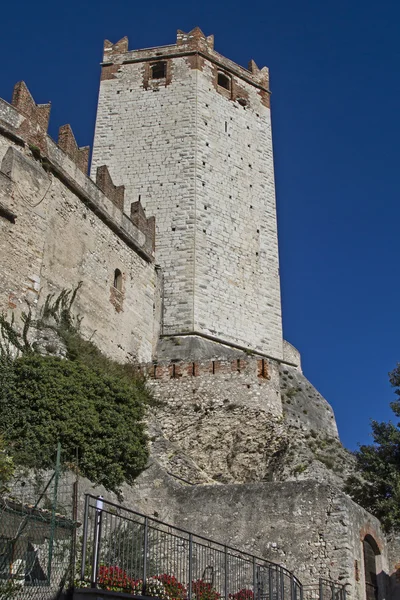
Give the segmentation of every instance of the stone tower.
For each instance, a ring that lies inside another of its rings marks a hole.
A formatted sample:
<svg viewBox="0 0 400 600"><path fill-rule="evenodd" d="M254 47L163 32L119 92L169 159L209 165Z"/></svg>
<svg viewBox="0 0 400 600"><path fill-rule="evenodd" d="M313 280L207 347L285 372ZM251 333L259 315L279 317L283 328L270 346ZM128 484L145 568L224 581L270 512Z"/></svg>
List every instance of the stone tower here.
<svg viewBox="0 0 400 600"><path fill-rule="evenodd" d="M251 60L247 70L214 51L213 36L206 37L197 27L188 34L178 31L176 44L130 51L126 37L115 44L105 42L92 163L92 178L99 166L106 164L116 185L125 185L126 208L139 199L147 216L156 218L156 262L162 266L164 278L162 331L163 336L196 335L279 359L282 359L282 329L269 87L267 67L261 69ZM143 218L138 214L131 215L133 220Z"/></svg>

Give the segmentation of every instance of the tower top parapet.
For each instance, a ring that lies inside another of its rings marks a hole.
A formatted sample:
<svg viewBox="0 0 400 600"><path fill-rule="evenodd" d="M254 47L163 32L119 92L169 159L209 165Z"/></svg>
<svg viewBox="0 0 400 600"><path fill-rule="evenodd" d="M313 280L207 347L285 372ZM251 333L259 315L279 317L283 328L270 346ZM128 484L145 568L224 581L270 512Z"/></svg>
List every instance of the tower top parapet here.
<svg viewBox="0 0 400 600"><path fill-rule="evenodd" d="M214 35L206 36L198 26L186 33L178 29L175 44L133 50L129 50L128 37L124 37L116 43L105 40L104 45L102 66L109 68L113 65L118 65L144 61L171 58L182 56L200 55L226 70L266 91L269 91L269 71L266 66L259 68L254 60L250 60L247 68L237 64L214 50Z"/></svg>

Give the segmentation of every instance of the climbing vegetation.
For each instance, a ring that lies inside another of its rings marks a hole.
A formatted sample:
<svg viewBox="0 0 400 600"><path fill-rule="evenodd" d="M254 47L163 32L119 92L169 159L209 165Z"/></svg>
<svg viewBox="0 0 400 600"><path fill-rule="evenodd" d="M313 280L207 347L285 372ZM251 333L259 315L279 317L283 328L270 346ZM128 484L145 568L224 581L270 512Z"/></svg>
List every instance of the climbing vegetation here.
<svg viewBox="0 0 400 600"><path fill-rule="evenodd" d="M2 339L0 347L0 433L15 464L36 468L49 468L53 466L57 442L61 441L63 463L75 463L77 457L81 474L111 490L118 491L124 481L131 482L146 466L148 455L144 418L146 407L153 400L133 364L122 365L104 356L92 342L83 339L79 330L80 320L72 316L71 310L78 288L72 291L63 291L57 298L49 297L38 320L33 322L30 312L24 317L24 325L20 334L13 323L0 316ZM38 335L32 335L32 328L36 330L53 329L65 350L66 359L58 356L40 354L34 340Z"/></svg>

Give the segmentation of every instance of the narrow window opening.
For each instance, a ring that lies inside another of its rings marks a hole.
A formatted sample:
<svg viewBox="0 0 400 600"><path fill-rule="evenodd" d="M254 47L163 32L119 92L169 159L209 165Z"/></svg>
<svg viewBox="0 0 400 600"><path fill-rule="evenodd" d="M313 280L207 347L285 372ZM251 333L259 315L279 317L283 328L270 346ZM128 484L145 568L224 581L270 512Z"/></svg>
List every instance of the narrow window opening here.
<svg viewBox="0 0 400 600"><path fill-rule="evenodd" d="M262 359L261 364L262 362L261 367L261 374L264 379L265 377L265 359Z"/></svg>
<svg viewBox="0 0 400 600"><path fill-rule="evenodd" d="M166 77L166 62L159 62L152 65L151 66L151 78L154 79L162 79Z"/></svg>
<svg viewBox="0 0 400 600"><path fill-rule="evenodd" d="M141 194L139 194L138 196L138 200L140 203L141 199Z"/></svg>
<svg viewBox="0 0 400 600"><path fill-rule="evenodd" d="M218 73L218 85L229 91L231 88L231 81L229 77L222 73Z"/></svg>
<svg viewBox="0 0 400 600"><path fill-rule="evenodd" d="M212 374L215 374L215 361L212 361Z"/></svg>
<svg viewBox="0 0 400 600"><path fill-rule="evenodd" d="M156 380L157 377L157 365L154 365L154 368L153 375Z"/></svg>
<svg viewBox="0 0 400 600"><path fill-rule="evenodd" d="M119 269L115 269L114 276L114 280L113 284L114 288L121 292L122 292L122 274L120 270Z"/></svg>
<svg viewBox="0 0 400 600"><path fill-rule="evenodd" d="M196 372L195 372L196 370L195 365L196 365L194 361L192 364L192 376L195 376Z"/></svg>
<svg viewBox="0 0 400 600"><path fill-rule="evenodd" d="M226 120L225 122L225 132L227 132L228 128L228 124Z"/></svg>
<svg viewBox="0 0 400 600"><path fill-rule="evenodd" d="M240 359L237 359L237 372L241 373L240 372Z"/></svg>
<svg viewBox="0 0 400 600"><path fill-rule="evenodd" d="M176 378L176 366L174 363L172 366L172 378Z"/></svg>

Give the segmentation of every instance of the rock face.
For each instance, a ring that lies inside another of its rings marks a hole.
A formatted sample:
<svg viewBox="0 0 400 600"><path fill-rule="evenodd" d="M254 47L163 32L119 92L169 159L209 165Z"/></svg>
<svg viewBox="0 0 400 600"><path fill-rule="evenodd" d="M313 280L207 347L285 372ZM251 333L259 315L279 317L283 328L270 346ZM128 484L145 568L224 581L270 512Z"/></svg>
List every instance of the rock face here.
<svg viewBox="0 0 400 600"><path fill-rule="evenodd" d="M164 339L159 347L160 363L148 369L152 377L148 382L160 405L149 417L153 457L172 474L194 483L241 483L263 481L286 481L312 479L323 482L328 481L340 487L353 468L354 458L341 445L332 408L305 377L299 367L282 364L197 338Z"/></svg>
<svg viewBox="0 0 400 600"><path fill-rule="evenodd" d="M281 392L284 420L286 426L289 443L287 450L276 470L276 479L281 481L297 479L299 480L312 479L323 482L328 481L342 489L345 480L355 470L355 460L353 455L343 447L340 441L333 411L329 404L306 378L301 371L288 365L280 365L280 372Z"/></svg>
<svg viewBox="0 0 400 600"><path fill-rule="evenodd" d="M156 398L162 404L151 417L153 442L153 455L173 473L195 483L209 481L220 483L259 481L271 478L271 466L276 456L283 452L288 443L280 399L279 370L277 364L241 354L239 358L221 359L187 363L180 362L157 366L156 378L149 382ZM195 464L198 470L193 470Z"/></svg>

